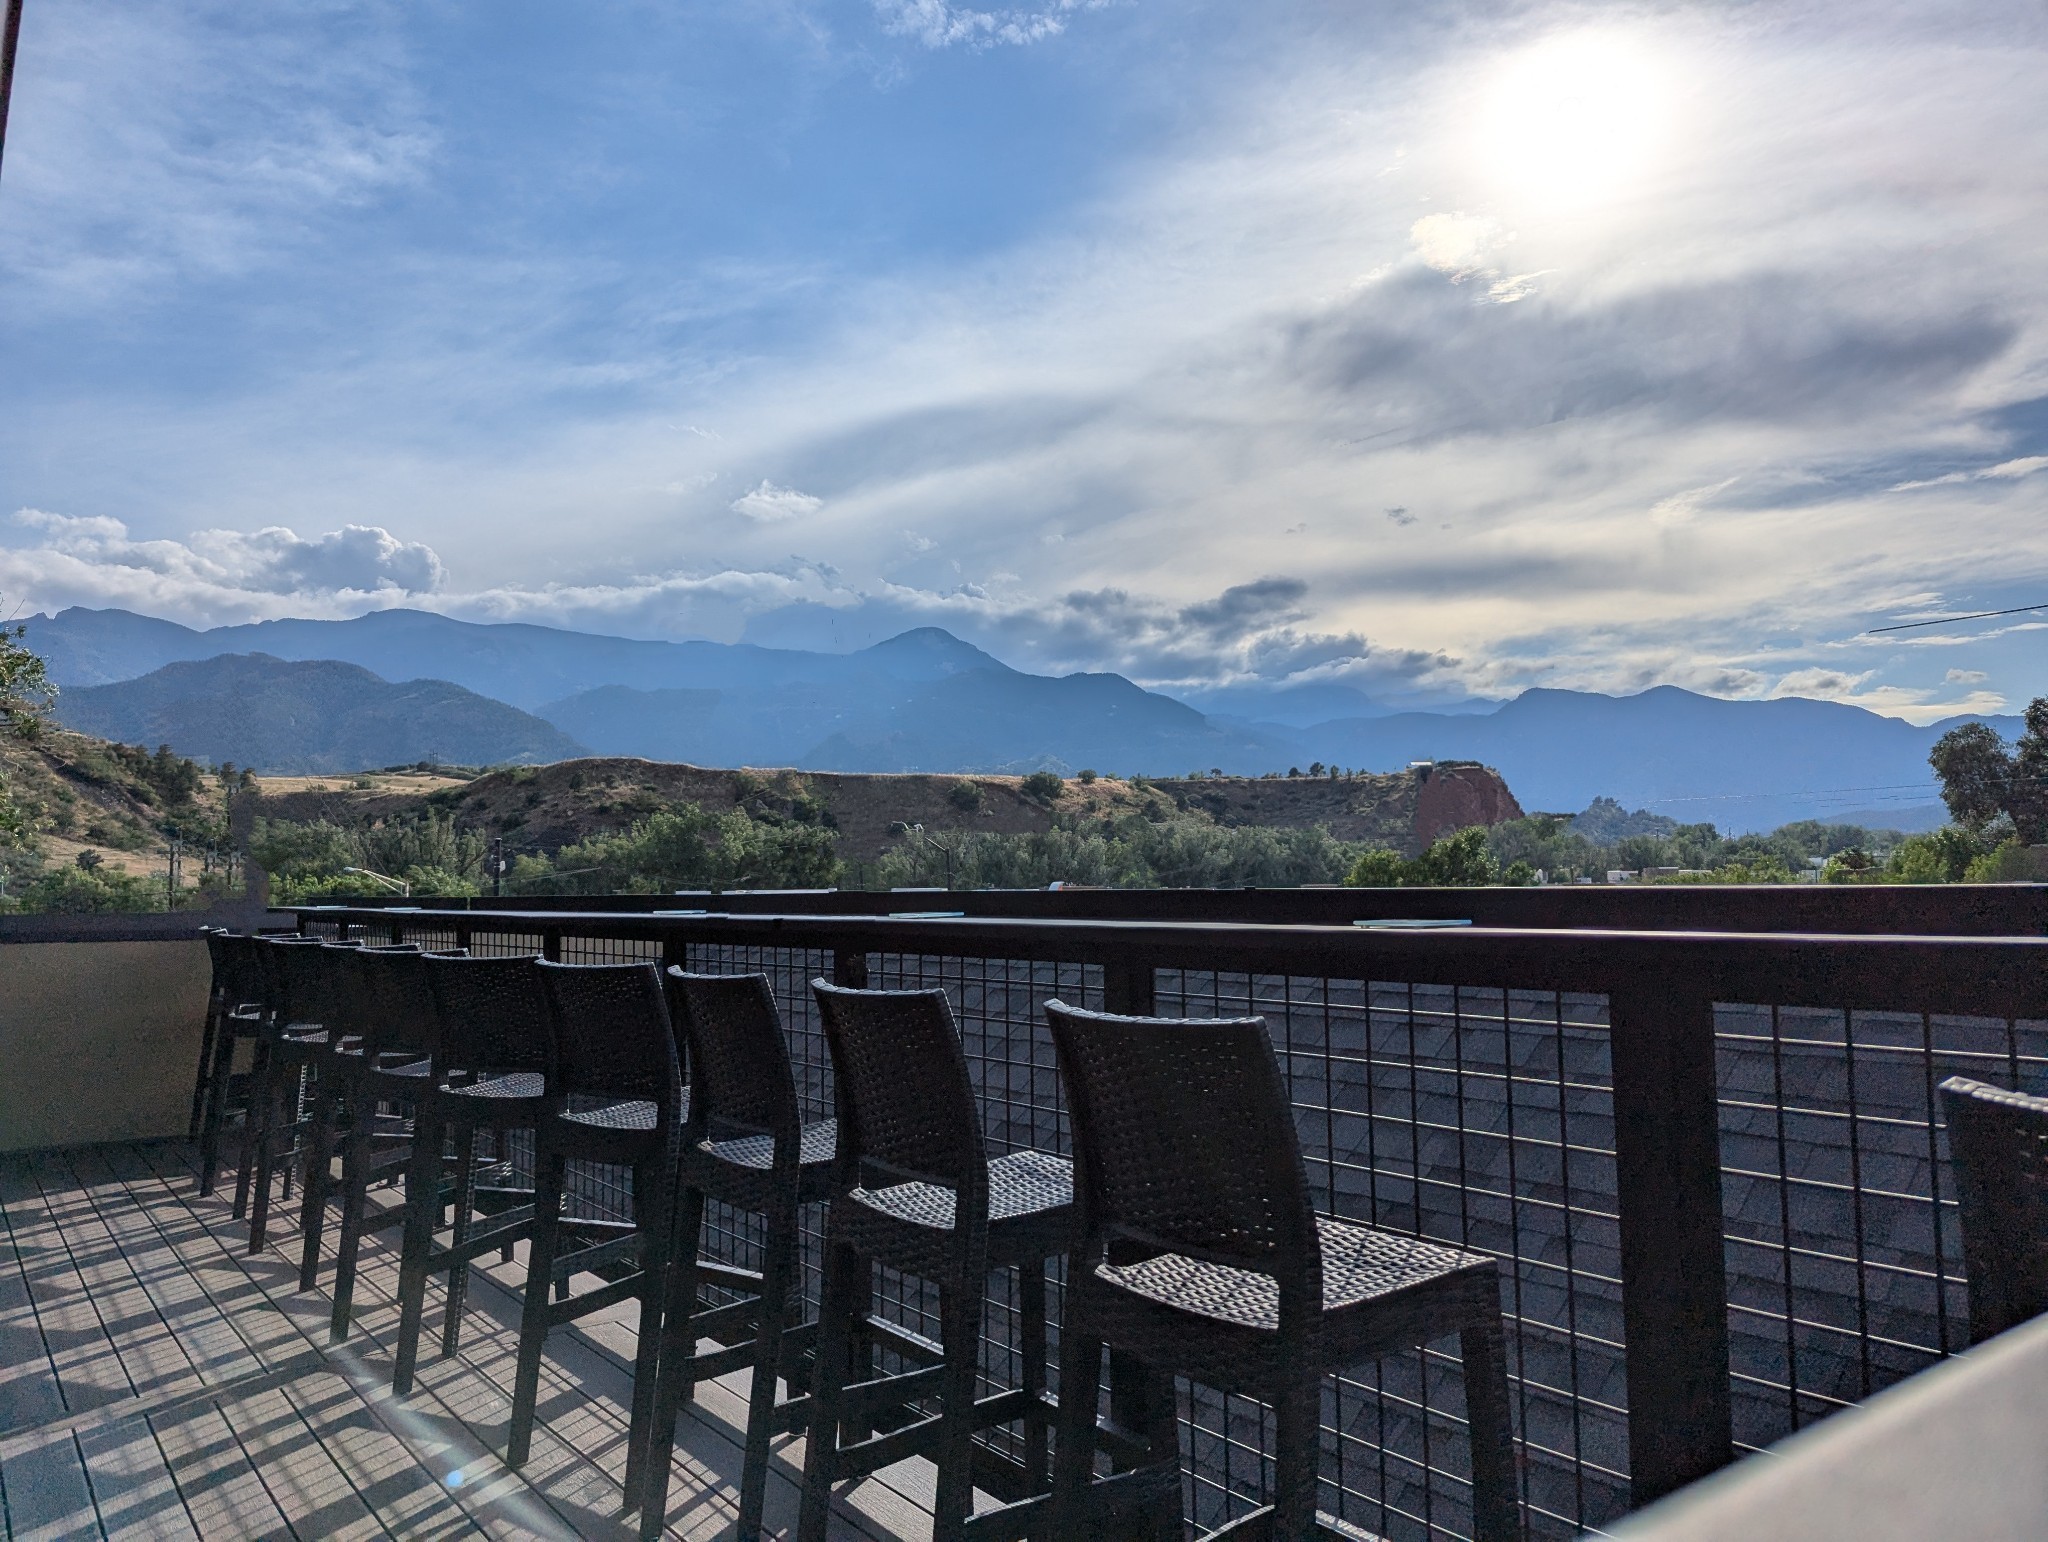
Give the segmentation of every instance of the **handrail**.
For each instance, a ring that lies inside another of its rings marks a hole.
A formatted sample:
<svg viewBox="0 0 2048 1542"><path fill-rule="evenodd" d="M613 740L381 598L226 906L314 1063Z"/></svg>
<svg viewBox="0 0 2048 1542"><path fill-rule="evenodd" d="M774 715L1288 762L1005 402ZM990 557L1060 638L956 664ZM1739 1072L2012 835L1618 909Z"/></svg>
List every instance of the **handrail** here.
<svg viewBox="0 0 2048 1542"><path fill-rule="evenodd" d="M1272 924L1345 924L1360 918L1404 917L1465 920L1484 927L1954 935L2048 936L2048 884L1812 885L1554 885L1542 887L1419 888L1059 889L935 891L801 890L713 894L479 897L423 901L437 908L496 913L543 909L613 913L648 913L688 904L725 912L883 915L917 906L921 898L973 916L1084 920L1150 919L1195 922L1245 921ZM364 908L385 908L414 902L379 896L350 902Z"/></svg>

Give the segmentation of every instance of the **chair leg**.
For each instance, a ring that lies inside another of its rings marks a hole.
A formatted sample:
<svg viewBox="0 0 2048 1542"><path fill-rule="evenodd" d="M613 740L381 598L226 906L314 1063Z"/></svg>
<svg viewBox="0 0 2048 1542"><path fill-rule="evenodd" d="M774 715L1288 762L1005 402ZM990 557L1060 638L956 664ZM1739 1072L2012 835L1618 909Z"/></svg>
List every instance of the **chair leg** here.
<svg viewBox="0 0 2048 1542"><path fill-rule="evenodd" d="M941 1383L942 1416L935 1455L938 1470L934 1510L933 1542L961 1542L966 1520L972 1512L971 1442L974 1429L973 1409L979 1365L980 1337L984 1280L969 1276L941 1286L941 1316L945 1371Z"/></svg>
<svg viewBox="0 0 2048 1542"><path fill-rule="evenodd" d="M322 1076L316 1087L307 1150L301 1210L301 1254L298 1290L303 1292L315 1289L324 1230L325 1210L332 1189L331 1170L335 1135L341 1118L343 1100L338 1077L332 1073Z"/></svg>
<svg viewBox="0 0 2048 1542"><path fill-rule="evenodd" d="M252 1254L260 1252L266 1244L270 1205L276 1165L277 1126L286 1082L294 1079L282 1074L286 1069L273 1054L266 1065L258 1095L251 1100L259 1121L254 1140L254 1160L250 1194L248 1251Z"/></svg>
<svg viewBox="0 0 2048 1542"><path fill-rule="evenodd" d="M1093 1479L1096 1425L1100 1395L1102 1340L1087 1334L1075 1318L1076 1304L1071 1291L1068 1298L1069 1322L1062 1327L1059 1415L1047 1536L1057 1538L1087 1536L1088 1491Z"/></svg>
<svg viewBox="0 0 2048 1542"><path fill-rule="evenodd" d="M213 1066L207 1085L207 1099L199 1136L200 1164L199 1192L202 1197L212 1195L217 1184L221 1137L227 1115L227 1103L237 1036L224 1024L213 1045Z"/></svg>
<svg viewBox="0 0 2048 1542"><path fill-rule="evenodd" d="M693 1328L698 1277L697 1262L704 1202L702 1190L685 1186L678 1192L672 1215L664 1298L660 1317L655 1396L644 1435L644 1449L634 1467L639 1483L627 1485L625 1505L642 1511L641 1536L647 1540L662 1536L679 1406L694 1393L692 1360L697 1340Z"/></svg>
<svg viewBox="0 0 2048 1542"><path fill-rule="evenodd" d="M1032 1495L1045 1492L1049 1485L1048 1421L1044 1406L1048 1352L1046 1324L1046 1277L1044 1260L1034 1260L1018 1265L1018 1296L1023 1389L1031 1401L1024 1423L1027 1488Z"/></svg>
<svg viewBox="0 0 2048 1542"><path fill-rule="evenodd" d="M825 1264L798 1534L798 1542L826 1542L830 1495L836 1477L841 1404L848 1370L848 1351L854 1314L865 1309L871 1270L866 1260L845 1246L832 1244L828 1237Z"/></svg>
<svg viewBox="0 0 2048 1542"><path fill-rule="evenodd" d="M474 1126L458 1128L457 1139L454 1211L451 1233L451 1246L459 1247L468 1240L474 1223L476 1164L475 1158L476 1132ZM452 1263L448 1275L440 1352L444 1358L457 1354L471 1268L470 1260L464 1259Z"/></svg>
<svg viewBox="0 0 2048 1542"><path fill-rule="evenodd" d="M742 1478L737 1535L739 1542L757 1542L763 1523L770 1444L776 1421L778 1375L795 1265L798 1219L793 1204L785 1214L768 1216Z"/></svg>
<svg viewBox="0 0 2048 1542"><path fill-rule="evenodd" d="M1491 1313L1463 1329L1460 1338L1472 1455L1474 1507L1475 1542L1514 1542L1521 1536L1521 1508L1511 1425L1504 1328L1500 1316Z"/></svg>
<svg viewBox="0 0 2048 1542"><path fill-rule="evenodd" d="M537 1136L535 1160L535 1217L530 1246L506 1457L509 1467L523 1466L530 1452L541 1362L549 1329L550 1283L559 1243L561 1199L565 1166L564 1159Z"/></svg>
<svg viewBox="0 0 2048 1542"><path fill-rule="evenodd" d="M216 1042L226 1031L224 1006L217 991L210 995L195 1075L190 1110L188 1138L196 1140L200 1135L207 1105Z"/></svg>
<svg viewBox="0 0 2048 1542"><path fill-rule="evenodd" d="M351 1328L353 1291L367 1198L368 1176L376 1116L376 1102L365 1094L361 1097L342 1146L341 1209L329 1340L331 1344L345 1342Z"/></svg>
<svg viewBox="0 0 2048 1542"><path fill-rule="evenodd" d="M444 1125L421 1108L415 1119L414 1143L406 1181L406 1214L398 1290L401 1314L394 1360L393 1392L401 1397L411 1392L416 1370L430 1257L440 1212L440 1187Z"/></svg>
<svg viewBox="0 0 2048 1542"><path fill-rule="evenodd" d="M659 1387L661 1317L670 1267L670 1248L675 1234L670 1163L659 1158L635 1165L632 1178L633 1216L640 1242L639 1315L624 1491L627 1496L638 1496L644 1480L644 1470L653 1443L650 1437Z"/></svg>
<svg viewBox="0 0 2048 1542"><path fill-rule="evenodd" d="M236 1192L232 1212L233 1219L241 1221L248 1213L258 1143L267 1124L264 1107L269 1097L273 1057L268 1039L259 1036L256 1040L240 1137Z"/></svg>
<svg viewBox="0 0 2048 1542"><path fill-rule="evenodd" d="M1276 1402L1275 1483L1272 1532L1273 1542L1315 1542L1321 1438L1321 1377L1318 1368L1304 1368Z"/></svg>

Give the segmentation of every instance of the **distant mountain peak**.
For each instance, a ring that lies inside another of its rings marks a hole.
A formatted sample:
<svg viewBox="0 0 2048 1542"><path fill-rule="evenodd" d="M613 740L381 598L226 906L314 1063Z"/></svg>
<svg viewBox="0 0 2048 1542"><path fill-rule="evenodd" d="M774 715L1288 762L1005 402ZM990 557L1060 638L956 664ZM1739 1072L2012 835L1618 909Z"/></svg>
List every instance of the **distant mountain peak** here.
<svg viewBox="0 0 2048 1542"><path fill-rule="evenodd" d="M889 662L893 672L900 673L906 664L923 664L936 676L977 669L1008 670L1008 666L983 650L960 639L941 627L926 626L909 630L857 651L855 655Z"/></svg>

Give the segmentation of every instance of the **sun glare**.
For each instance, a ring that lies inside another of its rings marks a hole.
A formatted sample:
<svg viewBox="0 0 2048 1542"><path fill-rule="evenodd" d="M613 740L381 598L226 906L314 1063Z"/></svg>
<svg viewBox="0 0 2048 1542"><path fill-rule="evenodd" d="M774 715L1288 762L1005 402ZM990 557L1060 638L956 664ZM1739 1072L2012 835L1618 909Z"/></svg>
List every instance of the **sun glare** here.
<svg viewBox="0 0 2048 1542"><path fill-rule="evenodd" d="M1481 170L1508 199L1554 210L1580 209L1619 197L1639 186L1655 164L1670 131L1670 74L1654 52L1626 36L1584 31L1547 39L1508 59L1485 88L1481 100L1477 151Z"/></svg>

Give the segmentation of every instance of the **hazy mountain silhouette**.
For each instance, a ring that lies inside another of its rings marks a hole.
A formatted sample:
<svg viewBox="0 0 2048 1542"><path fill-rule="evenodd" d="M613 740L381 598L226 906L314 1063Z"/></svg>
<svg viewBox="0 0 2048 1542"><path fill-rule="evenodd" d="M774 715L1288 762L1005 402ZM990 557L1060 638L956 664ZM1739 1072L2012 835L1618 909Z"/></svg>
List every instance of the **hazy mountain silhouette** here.
<svg viewBox="0 0 2048 1542"><path fill-rule="evenodd" d="M538 718L445 681L415 680L394 684L352 664L333 661L289 662L258 654L173 663L134 680L62 691L55 715L68 728L146 747L166 743L183 755L275 773L334 773L428 760L454 764L541 763L586 753L575 740Z"/></svg>
<svg viewBox="0 0 2048 1542"><path fill-rule="evenodd" d="M1895 806L1903 823L1924 825L1938 796L1926 752L1950 722L1922 728L1852 706L1808 700L1726 701L1664 686L1629 697L1535 689L1497 707L1394 712L1344 684L1274 689L1245 683L1195 694L1207 712L1114 675L1029 676L937 628L922 628L844 655L741 644L629 640L524 624L479 624L400 609L342 621L281 620L201 631L119 610L73 610L29 620L29 637L71 699L83 688L147 675L169 663L258 651L288 660L343 660L395 682L429 677L529 711L595 752L697 762L874 771L1062 768L1172 775L1202 768L1253 774L1322 762L1385 772L1417 759L1478 759L1500 770L1525 807L1580 811L1598 794L1735 832L1802 818L1855 816L1873 824ZM317 728L296 717L263 742L274 757ZM454 761L534 757L538 747L496 758L449 743L423 747ZM171 735L123 732L195 754L214 751ZM349 765L390 763L419 755L365 753ZM239 704L244 716L273 710L268 697ZM2011 737L2017 718L1986 719Z"/></svg>

